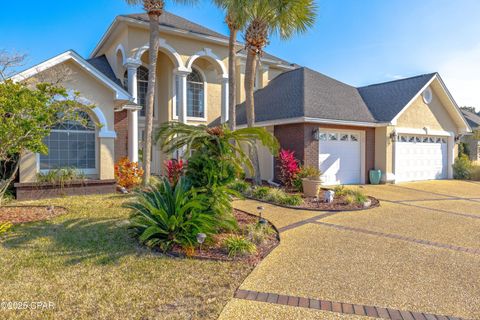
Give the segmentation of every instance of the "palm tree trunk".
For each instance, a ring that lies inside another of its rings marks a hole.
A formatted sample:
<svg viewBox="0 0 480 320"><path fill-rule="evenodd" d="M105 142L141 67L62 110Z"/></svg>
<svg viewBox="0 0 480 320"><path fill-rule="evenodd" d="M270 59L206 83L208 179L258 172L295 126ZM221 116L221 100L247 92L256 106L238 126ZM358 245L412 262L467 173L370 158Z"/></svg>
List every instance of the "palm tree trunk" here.
<svg viewBox="0 0 480 320"><path fill-rule="evenodd" d="M229 102L228 100L229 106L229 124L230 130L234 131L236 128L236 103L237 105L236 96L236 49L235 42L236 44L237 31L234 27L230 27L229 50L229 61L228 59L229 67Z"/></svg>
<svg viewBox="0 0 480 320"><path fill-rule="evenodd" d="M254 89L254 83L256 74L257 62L257 54L248 48L245 75L245 85L246 101L245 103L246 107L247 123L248 127L253 127L255 122ZM261 176L259 160L258 155L258 149L256 145L249 148L249 152L252 162L254 169L254 183L257 185L261 185Z"/></svg>
<svg viewBox="0 0 480 320"><path fill-rule="evenodd" d="M146 107L145 118L146 122L145 127L145 140L143 153L144 175L144 185L147 185L150 179L151 173L152 140L153 122L154 101L156 89L156 69L159 45L159 15L155 14L149 14L150 33L149 48L150 46L149 55L149 69L148 86L146 98Z"/></svg>
<svg viewBox="0 0 480 320"><path fill-rule="evenodd" d="M246 108L247 123L248 127L253 127L255 122L254 101L254 84L256 72L257 62L257 54L251 50L247 48L247 55L245 75L245 80L244 84L245 88L246 100L245 102Z"/></svg>

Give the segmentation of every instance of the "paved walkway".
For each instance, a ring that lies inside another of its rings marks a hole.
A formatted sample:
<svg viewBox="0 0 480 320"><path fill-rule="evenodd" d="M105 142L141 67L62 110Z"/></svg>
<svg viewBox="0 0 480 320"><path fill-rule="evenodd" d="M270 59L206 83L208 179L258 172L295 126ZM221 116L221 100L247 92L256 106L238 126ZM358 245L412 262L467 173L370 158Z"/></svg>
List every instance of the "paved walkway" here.
<svg viewBox="0 0 480 320"><path fill-rule="evenodd" d="M381 207L366 211L330 213L285 209L265 204L264 216L277 226L281 232L281 243L252 273L244 282L235 296L224 309L220 319L359 319L371 317L390 319L480 319L480 226L480 184L455 181L434 181L398 185L364 186L365 192L381 199ZM258 204L254 200L236 202L234 207L254 213Z"/></svg>

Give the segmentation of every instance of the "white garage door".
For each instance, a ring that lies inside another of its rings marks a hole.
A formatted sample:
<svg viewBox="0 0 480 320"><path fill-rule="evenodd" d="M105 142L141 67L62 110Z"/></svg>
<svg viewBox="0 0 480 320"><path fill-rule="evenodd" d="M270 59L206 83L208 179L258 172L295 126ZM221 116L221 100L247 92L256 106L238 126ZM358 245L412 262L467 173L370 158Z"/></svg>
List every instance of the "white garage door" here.
<svg viewBox="0 0 480 320"><path fill-rule="evenodd" d="M356 132L337 132L321 131L319 134L319 166L322 173L322 177L325 185L344 184L357 184L361 183L361 150L360 133Z"/></svg>
<svg viewBox="0 0 480 320"><path fill-rule="evenodd" d="M447 178L447 169L448 165L447 152L447 138L430 136L406 135L399 135L395 148L395 178L396 182L400 182L426 180L443 179Z"/></svg>

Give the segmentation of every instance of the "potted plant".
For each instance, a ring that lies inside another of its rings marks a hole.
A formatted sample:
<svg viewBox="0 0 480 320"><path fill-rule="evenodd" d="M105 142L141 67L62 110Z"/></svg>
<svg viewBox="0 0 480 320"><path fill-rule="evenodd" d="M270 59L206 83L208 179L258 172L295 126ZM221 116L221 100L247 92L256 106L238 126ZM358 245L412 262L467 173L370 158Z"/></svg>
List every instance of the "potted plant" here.
<svg viewBox="0 0 480 320"><path fill-rule="evenodd" d="M304 177L302 177L302 184L303 192L306 197L316 197L323 182L320 170L314 167L305 167L301 169L300 175Z"/></svg>

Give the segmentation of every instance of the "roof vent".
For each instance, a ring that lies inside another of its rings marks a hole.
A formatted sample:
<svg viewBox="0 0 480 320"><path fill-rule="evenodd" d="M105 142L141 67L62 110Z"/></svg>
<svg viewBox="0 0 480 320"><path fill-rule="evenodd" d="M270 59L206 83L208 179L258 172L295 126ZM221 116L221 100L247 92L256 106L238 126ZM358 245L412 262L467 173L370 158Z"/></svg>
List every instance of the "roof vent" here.
<svg viewBox="0 0 480 320"><path fill-rule="evenodd" d="M432 91L430 87L426 88L422 95L423 96L423 100L426 104L430 104L432 102L432 98L433 96Z"/></svg>

